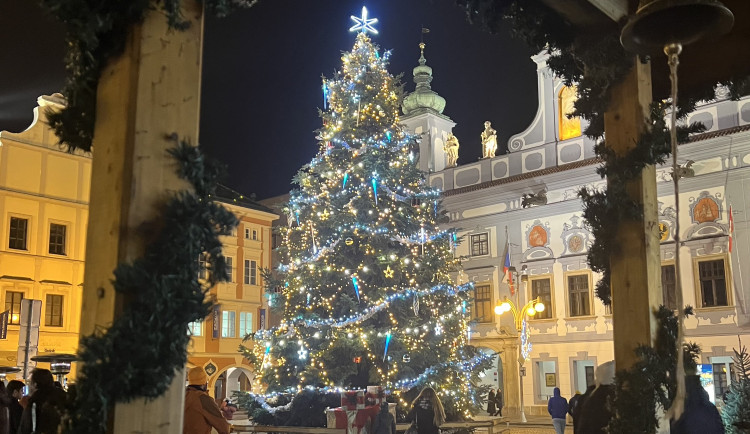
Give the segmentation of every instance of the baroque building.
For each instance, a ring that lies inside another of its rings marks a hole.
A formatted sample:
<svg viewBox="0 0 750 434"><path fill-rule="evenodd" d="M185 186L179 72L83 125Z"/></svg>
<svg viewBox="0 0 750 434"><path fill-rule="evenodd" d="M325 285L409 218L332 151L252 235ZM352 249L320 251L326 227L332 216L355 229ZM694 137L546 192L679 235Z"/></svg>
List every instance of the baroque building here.
<svg viewBox="0 0 750 434"><path fill-rule="evenodd" d="M60 109L65 102L61 94L39 97L32 125L19 134L0 130L0 296L9 314L7 338L0 341L0 366L17 366L21 299L41 299L42 307L38 349L40 353L76 353L78 348L90 185L92 155L79 152L69 153L58 145L58 139L47 124L45 111ZM270 209L237 192L221 186L215 198L233 212L240 221L236 231L223 239L224 251L231 269L230 281L211 287L208 296L217 304L207 319L191 324L186 332L193 335L189 348L188 366L203 366L209 375L209 386L216 397L230 396L234 390L249 390L252 371L237 350L246 334L267 326L267 300L263 295L262 269L271 267L271 224L277 217ZM75 379L75 362L68 378Z"/></svg>
<svg viewBox="0 0 750 434"><path fill-rule="evenodd" d="M417 90L405 98L403 121L412 132L423 135L422 153L420 167L427 172L429 184L442 190L450 227L458 227L464 240L455 253L464 259L458 282L475 282L472 343L498 355L496 369L487 372L483 381L504 391L506 408L517 415L522 401L526 414L546 414L546 403L556 386L566 398L594 383L594 367L614 358L611 313L593 292L599 275L589 269L586 256L593 239L582 217L582 203L577 194L581 188L600 188L606 183L594 171L601 162L594 156L594 141L581 135L583 120L569 117L577 90L567 87L546 65L546 54L531 57L537 65L539 108L527 129L509 138L506 154L446 169L445 157L434 143L445 140L452 127L434 100L423 98L426 69L422 60L414 72ZM731 380L733 348L738 348L738 338L750 342L750 269L745 259L750 253L748 225L750 174L750 96L734 102L719 88L714 100L702 103L686 121L703 123L707 129L680 146L680 160L689 175L680 181L680 223L682 230L681 268L684 304L695 307L695 314L685 321L687 340L701 345L701 363L706 375L708 393L719 400ZM665 305L675 309L675 246L671 238L676 218L670 167L657 167L662 270L661 279ZM494 309L508 298L519 308L537 298L546 308L516 324L511 312L496 314ZM520 356L521 343L530 345L526 358ZM465 140L462 146L482 146Z"/></svg>
<svg viewBox="0 0 750 434"><path fill-rule="evenodd" d="M38 353L76 353L78 344L91 169L91 156L81 152L69 153L57 144L57 138L47 126L46 111L62 108L64 103L61 94L38 97L32 124L24 132L14 133L0 130L0 295L8 316L7 337L0 341L0 366L16 366L23 362L23 355L18 357L21 304L22 299L41 300Z"/></svg>

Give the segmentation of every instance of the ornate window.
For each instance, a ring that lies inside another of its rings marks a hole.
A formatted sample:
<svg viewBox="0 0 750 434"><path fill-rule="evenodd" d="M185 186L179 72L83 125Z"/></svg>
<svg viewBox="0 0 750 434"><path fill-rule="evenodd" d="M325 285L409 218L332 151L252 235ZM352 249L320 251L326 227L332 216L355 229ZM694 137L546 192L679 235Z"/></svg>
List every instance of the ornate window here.
<svg viewBox="0 0 750 434"><path fill-rule="evenodd" d="M574 104L578 97L577 94L577 86L564 86L560 91L558 95L558 112L559 132L560 140L565 140L581 136L581 121L579 117L568 118L568 115L574 112Z"/></svg>
<svg viewBox="0 0 750 434"><path fill-rule="evenodd" d="M492 294L491 285L487 284L483 285L475 285L474 300L473 319L484 323L493 321L493 315Z"/></svg>
<svg viewBox="0 0 750 434"><path fill-rule="evenodd" d="M591 315L590 291L588 274L577 274L567 276L569 308L569 314L571 317Z"/></svg>
<svg viewBox="0 0 750 434"><path fill-rule="evenodd" d="M725 263L723 258L717 259L698 261L697 267L700 292L701 307L729 306Z"/></svg>
<svg viewBox="0 0 750 434"><path fill-rule="evenodd" d="M481 234L471 235L470 239L471 243L471 256L481 256L489 254L489 248L488 233L483 233Z"/></svg>
<svg viewBox="0 0 750 434"><path fill-rule="evenodd" d="M547 319L552 318L551 278L548 277L544 278L536 278L531 281L531 298L533 299L538 297L539 301L543 303L545 307L544 311L536 313L533 318L538 319Z"/></svg>

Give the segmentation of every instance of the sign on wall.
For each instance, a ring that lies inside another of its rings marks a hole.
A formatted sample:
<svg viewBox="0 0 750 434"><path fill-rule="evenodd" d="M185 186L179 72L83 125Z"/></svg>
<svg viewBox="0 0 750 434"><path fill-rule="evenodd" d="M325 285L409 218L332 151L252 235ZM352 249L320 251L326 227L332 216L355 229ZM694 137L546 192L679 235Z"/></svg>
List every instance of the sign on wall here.
<svg viewBox="0 0 750 434"><path fill-rule="evenodd" d="M218 339L220 335L221 325L221 308L219 304L215 304L213 308L211 316L212 318L212 336L214 339Z"/></svg>
<svg viewBox="0 0 750 434"><path fill-rule="evenodd" d="M265 330L266 328L266 309L264 308L260 308L259 311L259 330Z"/></svg>

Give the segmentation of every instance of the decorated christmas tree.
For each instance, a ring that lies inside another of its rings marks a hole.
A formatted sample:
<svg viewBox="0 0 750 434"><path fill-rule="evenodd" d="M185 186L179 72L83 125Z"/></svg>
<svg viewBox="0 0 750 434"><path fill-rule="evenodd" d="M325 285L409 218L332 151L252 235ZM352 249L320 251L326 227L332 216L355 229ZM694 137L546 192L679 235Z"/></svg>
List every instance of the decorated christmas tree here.
<svg viewBox="0 0 750 434"><path fill-rule="evenodd" d="M450 419L469 417L481 404L474 386L477 374L489 367L491 355L485 355L469 345L471 284L455 285L451 276L461 264L455 255L456 233L438 227L442 216L439 191L428 187L423 173L418 170L417 137L409 134L398 121L403 86L387 70L389 52L381 54L364 30L374 31L365 14L352 29L359 30L353 49L342 54L342 69L323 82L324 109L320 114L324 126L317 131L320 149L316 157L299 171L286 209L289 226L282 228L281 265L266 281L271 306L282 314L281 325L255 334L244 353L255 365L257 377L268 393L361 388L367 385L381 385L405 410L408 402L425 385L435 388L446 407Z"/></svg>

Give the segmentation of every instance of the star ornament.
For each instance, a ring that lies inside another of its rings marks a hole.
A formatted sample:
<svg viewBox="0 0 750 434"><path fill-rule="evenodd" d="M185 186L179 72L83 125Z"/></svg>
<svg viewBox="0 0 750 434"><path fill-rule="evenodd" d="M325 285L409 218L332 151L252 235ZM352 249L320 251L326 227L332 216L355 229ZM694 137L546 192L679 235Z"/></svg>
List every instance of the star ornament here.
<svg viewBox="0 0 750 434"><path fill-rule="evenodd" d="M366 7L362 7L362 14L361 18L352 15L351 18L355 23L349 30L350 32L359 31L363 33L370 32L374 34L378 34L378 31L372 26L378 22L378 18L368 19L367 11Z"/></svg>
<svg viewBox="0 0 750 434"><path fill-rule="evenodd" d="M386 278L392 278L394 275L394 270L389 267L391 266L387 266L386 270L384 270L384 274Z"/></svg>

